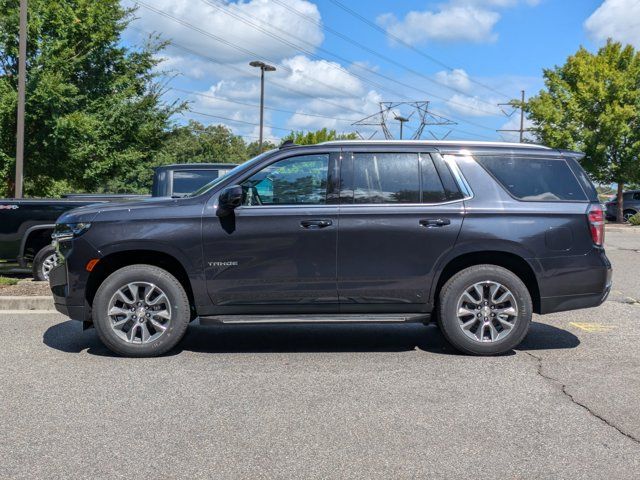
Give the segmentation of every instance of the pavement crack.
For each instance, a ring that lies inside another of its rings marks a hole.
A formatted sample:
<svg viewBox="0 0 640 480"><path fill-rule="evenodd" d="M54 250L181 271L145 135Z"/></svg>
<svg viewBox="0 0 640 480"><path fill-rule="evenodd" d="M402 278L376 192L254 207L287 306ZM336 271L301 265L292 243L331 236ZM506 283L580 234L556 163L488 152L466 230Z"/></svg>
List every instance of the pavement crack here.
<svg viewBox="0 0 640 480"><path fill-rule="evenodd" d="M631 434L621 429L620 428L592 410L589 406L578 401L572 394L567 391L567 386L560 380L543 373L543 369L542 358L529 352L522 352L536 360L537 366L537 374L541 377L554 383L560 385L562 394L568 398L572 403L582 408L592 416L615 430L620 434L626 437L640 446L640 440Z"/></svg>

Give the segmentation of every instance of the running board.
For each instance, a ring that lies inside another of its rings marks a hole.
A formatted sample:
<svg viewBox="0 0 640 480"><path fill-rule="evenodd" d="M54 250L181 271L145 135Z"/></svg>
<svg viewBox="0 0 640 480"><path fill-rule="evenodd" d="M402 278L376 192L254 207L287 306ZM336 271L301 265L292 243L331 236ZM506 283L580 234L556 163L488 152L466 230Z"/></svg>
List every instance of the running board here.
<svg viewBox="0 0 640 480"><path fill-rule="evenodd" d="M203 317L199 317L200 325L231 324L271 324L294 323L428 323L430 319L430 314L331 314L317 315L285 314L283 315L223 315Z"/></svg>

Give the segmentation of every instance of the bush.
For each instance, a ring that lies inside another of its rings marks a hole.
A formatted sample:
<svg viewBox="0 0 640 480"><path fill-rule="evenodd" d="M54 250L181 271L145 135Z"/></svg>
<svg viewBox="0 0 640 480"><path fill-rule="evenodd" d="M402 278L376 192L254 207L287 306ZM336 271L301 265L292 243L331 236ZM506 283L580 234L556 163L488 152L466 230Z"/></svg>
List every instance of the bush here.
<svg viewBox="0 0 640 480"><path fill-rule="evenodd" d="M635 226L640 226L640 213L636 213L636 214L629 218L629 224Z"/></svg>

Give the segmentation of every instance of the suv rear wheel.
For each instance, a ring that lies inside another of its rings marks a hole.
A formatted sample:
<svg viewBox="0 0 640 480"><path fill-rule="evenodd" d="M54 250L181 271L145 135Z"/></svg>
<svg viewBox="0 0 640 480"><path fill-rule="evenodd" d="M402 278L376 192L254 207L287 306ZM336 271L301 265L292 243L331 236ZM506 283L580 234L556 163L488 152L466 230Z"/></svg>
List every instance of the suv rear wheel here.
<svg viewBox="0 0 640 480"><path fill-rule="evenodd" d="M112 351L123 356L142 357L161 355L175 346L183 337L190 319L190 306L186 292L178 280L167 271L151 265L132 265L120 269L110 275L100 286L95 296L92 309L94 325L101 340Z"/></svg>
<svg viewBox="0 0 640 480"><path fill-rule="evenodd" d="M507 269L493 265L477 265L460 271L447 281L440 292L439 325L447 340L457 349L464 353L478 355L493 355L508 352L520 343L528 331L532 315L532 302L528 290L519 277Z"/></svg>

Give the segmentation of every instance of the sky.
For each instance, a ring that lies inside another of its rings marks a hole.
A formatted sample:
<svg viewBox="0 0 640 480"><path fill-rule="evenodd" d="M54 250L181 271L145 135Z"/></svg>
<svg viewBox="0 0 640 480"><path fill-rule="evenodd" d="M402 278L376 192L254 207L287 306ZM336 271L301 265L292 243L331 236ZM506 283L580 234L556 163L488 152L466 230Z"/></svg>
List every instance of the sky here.
<svg viewBox="0 0 640 480"><path fill-rule="evenodd" d="M357 132L365 138L384 139L379 126L352 124L372 114L376 122L381 102L428 102L431 122L448 124L425 126L421 139L517 140L517 134L495 130L519 128L519 114L509 106L497 106L519 97L522 89L528 98L543 89L542 70L561 64L581 46L595 52L609 37L640 49L640 0L257 0L121 0L125 7L137 6L136 18L124 34L125 45L140 45L151 32L170 42L159 67L167 86L165 101L183 100L189 102L189 110L175 119L179 124L194 119L205 125L222 123L249 142L257 139L259 130L260 70L248 65L254 59L276 66L276 71L265 73L265 138L276 142L290 131L328 128L343 132ZM422 113L409 103L392 108L386 119L392 136L399 138L399 122L393 116L410 117L404 128L404 139L415 135Z"/></svg>

